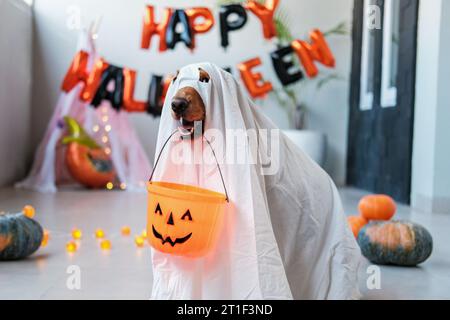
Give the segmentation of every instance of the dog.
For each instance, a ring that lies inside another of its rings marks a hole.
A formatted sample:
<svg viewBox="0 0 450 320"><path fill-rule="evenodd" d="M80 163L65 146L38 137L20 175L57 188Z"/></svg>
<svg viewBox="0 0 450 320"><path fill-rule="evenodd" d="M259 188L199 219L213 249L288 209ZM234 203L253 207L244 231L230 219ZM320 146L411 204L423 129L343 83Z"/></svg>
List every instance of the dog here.
<svg viewBox="0 0 450 320"><path fill-rule="evenodd" d="M161 181L180 182L224 193L226 200L223 228L214 252L203 264L189 259L171 259L166 254L152 251L154 283L151 298L161 299L347 299L359 297L358 282L358 270L361 257L359 247L347 224L336 187L330 177L286 136L280 132L278 128L248 96L240 83L223 69L210 63L188 65L179 71L168 90L158 133L157 150L162 150L177 129L187 141L203 136L210 147L208 131L199 131L197 125L213 129L211 133L223 133L210 138L223 138L222 143L214 143L215 150L222 148L223 162L213 169L214 163L203 165L187 162L176 162L169 151L178 152L180 144L169 144L162 168L155 178ZM186 144L182 145L200 157L210 150L206 144L190 145ZM248 151L250 160L256 159L255 163L236 163L234 154ZM186 221L189 231L199 223L197 213L191 209L193 225ZM236 133L249 133L241 143L235 144ZM166 220L169 228L173 228L174 217ZM161 241L167 235L155 236ZM270 163L269 171L264 168L266 163ZM177 216L175 221L182 223L181 218ZM173 244L165 242L166 247Z"/></svg>
<svg viewBox="0 0 450 320"><path fill-rule="evenodd" d="M187 86L182 88L177 91L171 102L171 112L172 116L175 120L180 121L180 127L187 135L192 134L196 131L197 125L201 125L201 131L203 134L203 124L206 119L205 105L200 95L195 88ZM198 81L202 82L209 83L210 77L208 73L199 67L199 77ZM178 70L176 76L171 80L176 82L179 72Z"/></svg>

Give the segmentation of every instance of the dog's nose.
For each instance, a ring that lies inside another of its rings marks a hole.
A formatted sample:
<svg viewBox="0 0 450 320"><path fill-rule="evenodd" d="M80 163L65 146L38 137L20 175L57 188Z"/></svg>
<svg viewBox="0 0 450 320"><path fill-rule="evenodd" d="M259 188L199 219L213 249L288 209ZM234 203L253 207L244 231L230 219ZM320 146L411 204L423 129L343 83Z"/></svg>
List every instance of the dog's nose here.
<svg viewBox="0 0 450 320"><path fill-rule="evenodd" d="M189 104L187 100L183 98L174 98L171 103L172 109L175 113L180 114L181 114L187 109L188 105Z"/></svg>

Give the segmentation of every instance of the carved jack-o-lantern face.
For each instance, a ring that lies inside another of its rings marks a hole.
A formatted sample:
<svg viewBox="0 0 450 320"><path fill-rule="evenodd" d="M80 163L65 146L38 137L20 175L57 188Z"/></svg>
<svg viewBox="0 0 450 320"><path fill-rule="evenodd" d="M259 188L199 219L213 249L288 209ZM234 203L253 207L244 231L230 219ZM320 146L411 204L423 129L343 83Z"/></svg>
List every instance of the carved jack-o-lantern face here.
<svg viewBox="0 0 450 320"><path fill-rule="evenodd" d="M167 243L174 247L175 245L182 244L189 240L192 235L192 231L184 236L172 238L170 234L164 235L157 231L154 225L152 225L152 233L154 237L160 240L163 245ZM180 221L193 221L191 214L188 208L185 213L181 216ZM166 220L166 225L175 227L175 222L172 211ZM155 209L155 214L157 215L164 216L161 207L159 203L158 203ZM171 228L166 227L165 230L169 230Z"/></svg>
<svg viewBox="0 0 450 320"><path fill-rule="evenodd" d="M200 257L205 255L213 246L216 242L223 221L225 196L219 193L191 186L177 184L165 182L151 182L148 186L149 192L147 214L147 227L148 241L153 248L159 251L170 254L192 257Z"/></svg>

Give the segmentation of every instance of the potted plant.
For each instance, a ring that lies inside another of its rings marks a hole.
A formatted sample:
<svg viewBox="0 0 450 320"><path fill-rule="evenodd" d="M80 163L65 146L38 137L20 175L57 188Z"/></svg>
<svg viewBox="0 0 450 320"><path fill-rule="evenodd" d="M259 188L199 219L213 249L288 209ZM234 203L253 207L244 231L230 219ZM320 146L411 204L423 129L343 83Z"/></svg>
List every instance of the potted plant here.
<svg viewBox="0 0 450 320"><path fill-rule="evenodd" d="M326 137L324 133L318 131L306 130L306 122L307 110L305 105L299 97L299 92L303 91L307 85L315 85L315 89L318 91L326 85L330 81L343 79L339 74L332 72L322 72L316 79L309 81L305 80L286 86L280 85L280 87L273 89L272 94L278 102L281 107L287 111L290 128L283 131L291 140L320 165L323 166L325 161L326 147ZM275 20L277 31L277 46L284 46L292 42L294 38L289 26L289 19L282 9L278 9ZM332 35L344 35L348 34L347 28L345 22L341 22L333 28L324 32L325 37Z"/></svg>

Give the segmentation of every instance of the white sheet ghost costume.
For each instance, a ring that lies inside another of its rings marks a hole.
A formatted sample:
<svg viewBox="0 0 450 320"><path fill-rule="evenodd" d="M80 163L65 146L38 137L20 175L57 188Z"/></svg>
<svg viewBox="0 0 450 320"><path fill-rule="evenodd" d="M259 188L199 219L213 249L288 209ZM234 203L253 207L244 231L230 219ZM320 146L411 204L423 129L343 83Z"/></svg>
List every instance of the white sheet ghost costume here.
<svg viewBox="0 0 450 320"><path fill-rule="evenodd" d="M171 115L171 99L180 88L188 86L196 88L203 100L206 108L205 138L210 140L219 160L230 201L225 213L225 221L216 246L207 256L200 258L189 258L162 253L152 249L153 279L152 299L350 299L359 298L357 272L360 259L359 248L347 224L336 187L326 173L277 129L250 99L232 75L212 64L204 63L183 67L167 93L160 124L156 157L167 139L180 125ZM188 184L220 192L224 190L211 150L203 138L193 139L197 144L183 140L174 136L163 151L152 180ZM199 67L211 75L209 83L199 82ZM249 132L250 138L238 139L235 133ZM203 164L192 160L192 156L203 158Z"/></svg>

